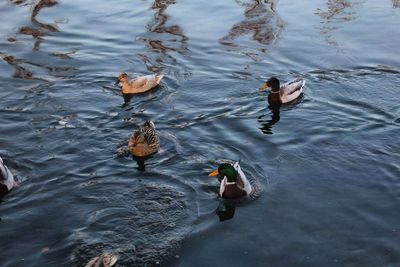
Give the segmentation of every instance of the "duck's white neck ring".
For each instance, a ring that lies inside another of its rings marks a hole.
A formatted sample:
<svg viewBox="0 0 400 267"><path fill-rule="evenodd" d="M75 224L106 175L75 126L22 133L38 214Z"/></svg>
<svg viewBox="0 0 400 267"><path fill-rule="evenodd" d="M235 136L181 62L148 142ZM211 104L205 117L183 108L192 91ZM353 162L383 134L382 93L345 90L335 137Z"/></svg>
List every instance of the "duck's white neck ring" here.
<svg viewBox="0 0 400 267"><path fill-rule="evenodd" d="M278 91L270 91L270 93L280 93L279 89Z"/></svg>

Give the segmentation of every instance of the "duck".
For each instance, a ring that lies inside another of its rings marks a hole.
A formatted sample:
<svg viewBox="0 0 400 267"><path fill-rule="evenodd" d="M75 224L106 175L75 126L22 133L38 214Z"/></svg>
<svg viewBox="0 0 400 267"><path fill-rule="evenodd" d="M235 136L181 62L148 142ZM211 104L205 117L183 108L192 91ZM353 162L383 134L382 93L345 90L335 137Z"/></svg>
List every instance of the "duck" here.
<svg viewBox="0 0 400 267"><path fill-rule="evenodd" d="M15 185L14 177L8 168L4 163L2 158L0 156L0 196L3 196L12 190L12 189Z"/></svg>
<svg viewBox="0 0 400 267"><path fill-rule="evenodd" d="M110 253L104 253L92 259L84 266L87 267L111 267L115 265L115 264L118 260L118 256L114 255Z"/></svg>
<svg viewBox="0 0 400 267"><path fill-rule="evenodd" d="M259 89L260 92L264 91L271 86L271 90L268 96L268 103L272 106L277 106L288 103L296 99L300 96L303 91L305 84L305 80L302 78L298 78L288 82L280 86L280 82L276 77L272 77L262 85Z"/></svg>
<svg viewBox="0 0 400 267"><path fill-rule="evenodd" d="M130 137L128 145L128 149L134 156L139 157L145 157L151 155L155 153L159 150L160 146L159 138L158 138L154 122L150 121L147 121Z"/></svg>
<svg viewBox="0 0 400 267"><path fill-rule="evenodd" d="M159 84L162 79L164 75L155 75L155 74L143 76L138 77L134 79L130 79L128 75L125 73L121 73L117 78L115 85L119 84L120 82L122 85L122 93L125 94L137 94L146 92L155 87Z"/></svg>
<svg viewBox="0 0 400 267"><path fill-rule="evenodd" d="M221 181L219 192L219 196L226 199L241 199L251 194L252 190L253 190L251 185L241 168L238 161L233 163L225 163L221 164L218 168L210 173L209 176L217 176Z"/></svg>

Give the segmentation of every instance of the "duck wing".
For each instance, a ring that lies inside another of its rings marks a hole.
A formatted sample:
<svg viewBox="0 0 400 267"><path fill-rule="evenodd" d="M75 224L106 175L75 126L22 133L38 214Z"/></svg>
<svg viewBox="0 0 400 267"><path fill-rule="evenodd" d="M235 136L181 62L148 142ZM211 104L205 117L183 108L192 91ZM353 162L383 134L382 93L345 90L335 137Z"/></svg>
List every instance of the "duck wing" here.
<svg viewBox="0 0 400 267"><path fill-rule="evenodd" d="M222 197L228 182L227 183L227 179L225 176L224 178L221 182L219 192L219 196Z"/></svg>
<svg viewBox="0 0 400 267"><path fill-rule="evenodd" d="M159 147L159 139L156 132L155 124L151 121L146 121L143 126L144 135L144 139L147 144L155 149L158 149Z"/></svg>
<svg viewBox="0 0 400 267"><path fill-rule="evenodd" d="M290 81L286 83L281 86L280 91L282 102L282 103L286 103L290 102L299 97L303 90L305 84L305 80L301 78L297 78L297 79Z"/></svg>
<svg viewBox="0 0 400 267"><path fill-rule="evenodd" d="M163 77L163 75L148 75L144 76L138 77L137 78L131 81L130 82L132 87L134 87L137 91L144 92L158 85Z"/></svg>
<svg viewBox="0 0 400 267"><path fill-rule="evenodd" d="M133 147L139 144L141 144L145 145L151 149L151 151L156 151L159 149L160 145L159 139L157 135L154 123L151 121L146 121L143 126L138 129L130 140L128 145L129 147Z"/></svg>
<svg viewBox="0 0 400 267"><path fill-rule="evenodd" d="M233 165L237 173L237 186L243 190L249 195L252 191L252 187L250 183L244 173L241 169L239 162L235 162Z"/></svg>

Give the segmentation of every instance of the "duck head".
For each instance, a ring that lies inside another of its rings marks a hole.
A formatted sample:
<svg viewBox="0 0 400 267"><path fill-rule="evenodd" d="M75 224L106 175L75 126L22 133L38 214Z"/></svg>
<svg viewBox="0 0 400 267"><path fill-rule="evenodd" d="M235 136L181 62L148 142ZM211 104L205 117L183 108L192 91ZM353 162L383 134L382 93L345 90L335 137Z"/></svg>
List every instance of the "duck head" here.
<svg viewBox="0 0 400 267"><path fill-rule="evenodd" d="M128 75L125 73L121 73L117 78L115 82L115 86L116 85L121 82L127 82L128 80Z"/></svg>
<svg viewBox="0 0 400 267"><path fill-rule="evenodd" d="M280 84L279 80L275 77L272 77L262 85L259 89L260 92L264 91L268 88L271 87L271 91L274 92L278 92L280 88Z"/></svg>
<svg viewBox="0 0 400 267"><path fill-rule="evenodd" d="M225 177L227 177L228 182L236 182L237 180L237 174L235 169L231 164L225 163L220 165L219 165L218 169L215 170L208 175L211 176L218 176L222 178Z"/></svg>

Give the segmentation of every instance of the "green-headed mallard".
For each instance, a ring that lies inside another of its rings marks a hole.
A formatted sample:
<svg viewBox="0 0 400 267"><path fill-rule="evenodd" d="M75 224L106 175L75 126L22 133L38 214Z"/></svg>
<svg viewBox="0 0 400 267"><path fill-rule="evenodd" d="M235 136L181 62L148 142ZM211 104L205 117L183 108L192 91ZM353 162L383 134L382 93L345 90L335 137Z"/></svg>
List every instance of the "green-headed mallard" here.
<svg viewBox="0 0 400 267"><path fill-rule="evenodd" d="M152 121L147 121L129 138L128 148L131 153L135 156L139 157L143 157L148 156L155 153L159 150L160 146L159 139L157 135L155 126Z"/></svg>
<svg viewBox="0 0 400 267"><path fill-rule="evenodd" d="M121 73L118 77L115 83L116 86L119 83L123 84L122 85L122 93L125 94L132 94L143 93L157 86L160 82L163 77L163 75L151 75L141 76L134 79L130 79L126 73Z"/></svg>
<svg viewBox="0 0 400 267"><path fill-rule="evenodd" d="M118 256L114 255L110 253L104 253L92 259L84 266L87 267L110 267L114 266L118 259Z"/></svg>
<svg viewBox="0 0 400 267"><path fill-rule="evenodd" d="M2 196L11 191L15 184L14 178L12 174L8 168L4 163L1 157L0 158L0 196Z"/></svg>
<svg viewBox="0 0 400 267"><path fill-rule="evenodd" d="M236 162L232 164L226 163L222 164L215 170L208 175L211 176L218 176L221 180L219 195L221 197L229 199L239 199L244 197L248 195L252 192L252 187L245 175L241 169L239 162Z"/></svg>
<svg viewBox="0 0 400 267"><path fill-rule="evenodd" d="M302 94L305 83L305 80L301 78L296 79L288 82L280 86L280 82L276 77L272 77L262 86L260 87L259 92L263 91L270 87L271 87L271 91L268 96L268 101L270 105L278 105L288 103L298 98Z"/></svg>

